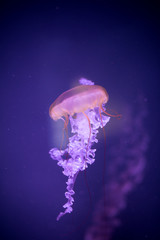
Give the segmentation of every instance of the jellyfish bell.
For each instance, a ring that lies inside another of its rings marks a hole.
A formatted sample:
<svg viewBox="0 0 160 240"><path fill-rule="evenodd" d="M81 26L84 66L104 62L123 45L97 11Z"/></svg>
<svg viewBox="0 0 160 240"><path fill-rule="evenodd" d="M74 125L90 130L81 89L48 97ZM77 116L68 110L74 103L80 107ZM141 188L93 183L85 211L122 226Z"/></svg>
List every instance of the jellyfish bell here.
<svg viewBox="0 0 160 240"><path fill-rule="evenodd" d="M102 108L102 104L108 103L107 102L109 97L107 91L103 87L96 85L82 85L73 88L65 92L58 97L53 103L50 107L49 112L50 117L54 120L58 120L62 117L66 117L66 115L68 115L72 116L76 113L84 112L88 109L95 109L93 108L98 107Z"/></svg>

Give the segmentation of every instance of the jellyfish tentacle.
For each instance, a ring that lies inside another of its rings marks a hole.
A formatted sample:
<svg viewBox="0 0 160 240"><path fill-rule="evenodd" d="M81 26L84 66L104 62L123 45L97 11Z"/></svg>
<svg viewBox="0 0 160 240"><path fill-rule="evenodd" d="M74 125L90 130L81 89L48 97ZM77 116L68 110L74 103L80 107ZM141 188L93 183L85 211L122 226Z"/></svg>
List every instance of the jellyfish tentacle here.
<svg viewBox="0 0 160 240"><path fill-rule="evenodd" d="M68 130L67 126L68 128L69 119L68 114L65 114L65 120L64 125L64 129L66 133L66 135L68 142L68 155L69 153L69 141Z"/></svg>
<svg viewBox="0 0 160 240"><path fill-rule="evenodd" d="M64 124L64 126L62 134L62 138L61 142L60 149L62 149L62 147L64 139L64 130L66 133L66 135L69 142L68 131L67 127L68 125L69 119L67 114L66 113L65 118L64 120L63 117L59 118L63 120Z"/></svg>
<svg viewBox="0 0 160 240"><path fill-rule="evenodd" d="M85 159L85 165L84 175L85 181L87 188L89 196L90 202L90 206L92 206L92 200L91 193L87 179L86 170L86 164L87 166L86 161ZM87 154L90 141L91 135L91 125L90 120L88 116L84 111L83 113L84 115L87 119L89 126L89 132L90 130L89 134L88 143L86 149L86 154L85 158L86 160L87 158Z"/></svg>
<svg viewBox="0 0 160 240"><path fill-rule="evenodd" d="M72 206L74 201L73 197L71 196L75 194L74 190L73 190L75 182L76 179L79 172L79 171L73 176L71 176L69 177L67 183L66 181L67 185L67 193L66 191L65 195L67 199L67 203L62 206L66 209L65 210L64 212L60 212L58 216L57 217L57 221L59 221L59 219L67 213L71 213L73 210Z"/></svg>
<svg viewBox="0 0 160 240"><path fill-rule="evenodd" d="M120 114L118 114L114 115L107 112L103 109L102 104L99 108L108 116L113 117L115 117L119 119L123 116Z"/></svg>
<svg viewBox="0 0 160 240"><path fill-rule="evenodd" d="M64 129L63 127L62 133L62 137L61 141L60 150L62 150L63 143L64 139Z"/></svg>
<svg viewBox="0 0 160 240"><path fill-rule="evenodd" d="M69 122L69 118L67 114L65 116L65 120L64 127L66 134L68 142L69 141L68 132L68 128L67 127Z"/></svg>
<svg viewBox="0 0 160 240"><path fill-rule="evenodd" d="M103 131L104 139L104 154L103 169L103 181L102 179L103 183L103 190L104 192L103 191L104 197L104 207L106 207L106 201L105 186L105 181L106 167L106 135L103 123L101 111L101 107L99 107L99 113L101 121Z"/></svg>
<svg viewBox="0 0 160 240"><path fill-rule="evenodd" d="M70 149L69 158L64 158L64 153L68 152L68 148L61 151L56 148L51 149L50 152L51 158L58 161L57 165L63 167L63 174L68 177L68 181L66 182L67 186L67 190L65 196L67 199L67 204L63 205L65 211L60 213L57 219L58 220L64 215L72 212L73 198L73 185L72 185L75 179L74 175L81 171L84 171L84 175L87 188L88 190L88 186L86 176L86 168L90 165L94 163L95 159L95 153L96 149L92 149L93 144L98 142L97 135L99 126L102 126L99 115L95 109L94 109L84 114L82 113L78 113L76 118L71 117L69 118L71 126L71 130L73 134L69 139ZM103 126L105 126L109 120L109 117L103 115ZM86 130L88 127L88 123L91 128L90 135ZM84 121L86 116L82 116L86 114L89 120L90 121ZM91 197L90 190L89 193L90 202L92 202ZM86 157L86 149L88 146L87 155ZM89 143L87 147L87 145L89 139ZM92 206L94 204L89 204Z"/></svg>
<svg viewBox="0 0 160 240"><path fill-rule="evenodd" d="M63 128L62 133L62 137L60 147L60 152L62 149L64 138L64 131L65 127ZM64 124L64 126L65 126L65 121L63 117L59 118L62 120L63 120Z"/></svg>
<svg viewBox="0 0 160 240"><path fill-rule="evenodd" d="M88 142L86 150L86 156L87 158L87 153L90 140L91 136L91 125L90 120L88 116L84 111L83 113L86 118L87 118L89 126L89 131L90 129L89 135Z"/></svg>
<svg viewBox="0 0 160 240"><path fill-rule="evenodd" d="M65 116L65 120L62 116L60 119L62 119L64 123L64 127L62 133L62 138L60 147L60 151L62 149L64 138L64 130L66 132L66 136L69 143L68 130L68 128L67 127L69 122L69 118L67 114Z"/></svg>
<svg viewBox="0 0 160 240"><path fill-rule="evenodd" d="M63 120L64 124L64 127L62 131L62 137L60 147L60 151L62 149L64 138L64 131L66 128L66 119L65 119L62 117L59 119Z"/></svg>
<svg viewBox="0 0 160 240"><path fill-rule="evenodd" d="M69 119L68 114L65 114L65 126L64 124L65 130L67 128L69 121Z"/></svg>

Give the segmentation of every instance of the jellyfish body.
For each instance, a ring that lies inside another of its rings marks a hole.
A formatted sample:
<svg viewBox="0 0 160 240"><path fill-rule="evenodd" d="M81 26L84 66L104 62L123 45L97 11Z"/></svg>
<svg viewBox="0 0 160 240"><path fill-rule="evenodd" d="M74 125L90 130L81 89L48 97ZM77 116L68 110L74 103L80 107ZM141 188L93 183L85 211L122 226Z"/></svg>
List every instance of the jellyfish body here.
<svg viewBox="0 0 160 240"><path fill-rule="evenodd" d="M99 127L103 128L110 119L108 116L104 116L101 112L105 112L104 108L101 106L108 101L108 95L106 91L103 87L95 85L88 85L89 81L87 79L87 85L78 86L67 91L60 95L51 106L49 110L49 113L52 119L55 120L61 119L62 117L66 117L65 127L70 120L71 128L71 132L74 134L69 138L69 142L65 150L60 150L56 148L51 149L50 152L51 158L58 161L58 165L63 168L63 174L68 177L67 183L67 192L65 192L65 196L67 199L67 203L64 205L65 211L60 213L57 218L58 220L67 213L71 213L73 209L72 207L74 200L72 195L74 195L74 184L77 176L80 171L84 171L88 166L88 164L92 164L95 160L94 158L96 149L92 149L92 144L99 141L96 137ZM76 118L72 117L76 113ZM89 83L94 84L93 81ZM67 159L64 157L68 155ZM82 82L85 84L85 81Z"/></svg>
<svg viewBox="0 0 160 240"><path fill-rule="evenodd" d="M76 113L84 112L88 109L93 109L96 107L101 107L102 109L102 104L105 104L108 100L108 95L106 91L103 87L95 85L82 85L73 88L65 92L58 97L50 107L49 112L50 117L54 120L60 119L63 115L65 118L66 114L67 114L71 116L75 114Z"/></svg>

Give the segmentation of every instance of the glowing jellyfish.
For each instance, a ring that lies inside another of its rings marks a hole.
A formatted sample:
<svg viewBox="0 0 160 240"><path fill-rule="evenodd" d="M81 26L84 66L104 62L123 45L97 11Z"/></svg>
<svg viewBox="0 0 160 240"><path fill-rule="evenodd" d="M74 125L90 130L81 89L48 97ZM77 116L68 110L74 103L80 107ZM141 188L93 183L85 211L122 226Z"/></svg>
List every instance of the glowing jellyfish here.
<svg viewBox="0 0 160 240"><path fill-rule="evenodd" d="M95 161L95 153L96 149L91 148L94 142L98 142L96 136L98 132L98 127L102 128L106 125L110 118L108 116L104 116L101 112L103 112L110 116L115 116L106 113L103 105L108 102L108 95L105 89L100 86L94 85L94 83L86 79L81 79L80 82L82 85L73 88L65 92L58 97L50 107L49 111L50 117L54 120L62 119L64 120L64 127L66 130L69 120L71 125L71 132L74 134L69 138L69 142L66 149L63 150L55 148L51 149L50 152L51 158L58 161L57 164L63 168L63 174L68 177L67 183L67 191L65 192L65 196L67 199L67 203L63 205L65 211L60 213L57 218L58 220L67 213L71 213L73 209L72 207L74 200L72 196L75 193L73 189L76 178L79 172L84 170ZM76 114L76 117L73 116Z"/></svg>

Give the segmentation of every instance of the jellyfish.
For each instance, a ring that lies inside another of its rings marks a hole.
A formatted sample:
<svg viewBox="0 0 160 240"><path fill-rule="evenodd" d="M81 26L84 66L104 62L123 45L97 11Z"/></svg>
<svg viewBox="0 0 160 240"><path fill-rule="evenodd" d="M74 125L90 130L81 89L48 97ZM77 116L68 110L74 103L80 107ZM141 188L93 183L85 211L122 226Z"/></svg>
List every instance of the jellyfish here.
<svg viewBox="0 0 160 240"><path fill-rule="evenodd" d="M55 121L61 119L64 121L64 128L67 132L67 126L70 121L72 136L68 138L68 142L67 146L64 150L55 148L51 149L49 153L52 159L58 161L57 164L63 168L63 174L68 177L66 182L67 186L67 190L65 194L67 201L62 207L65 208L64 212L60 212L57 218L57 221L64 215L73 211L73 207L72 206L74 201L73 196L75 194L74 190L74 186L78 173L87 169L89 165L93 164L95 160L95 155L96 149L91 148L93 144L98 142L97 135L99 128L103 128L109 121L111 116L116 116L117 117L120 115L112 115L106 112L104 106L107 102L109 97L107 91L103 87L96 85L91 81L83 78L78 81L82 84L69 90L60 95L53 103L50 107L49 112L50 117ZM105 113L106 115L102 114Z"/></svg>

